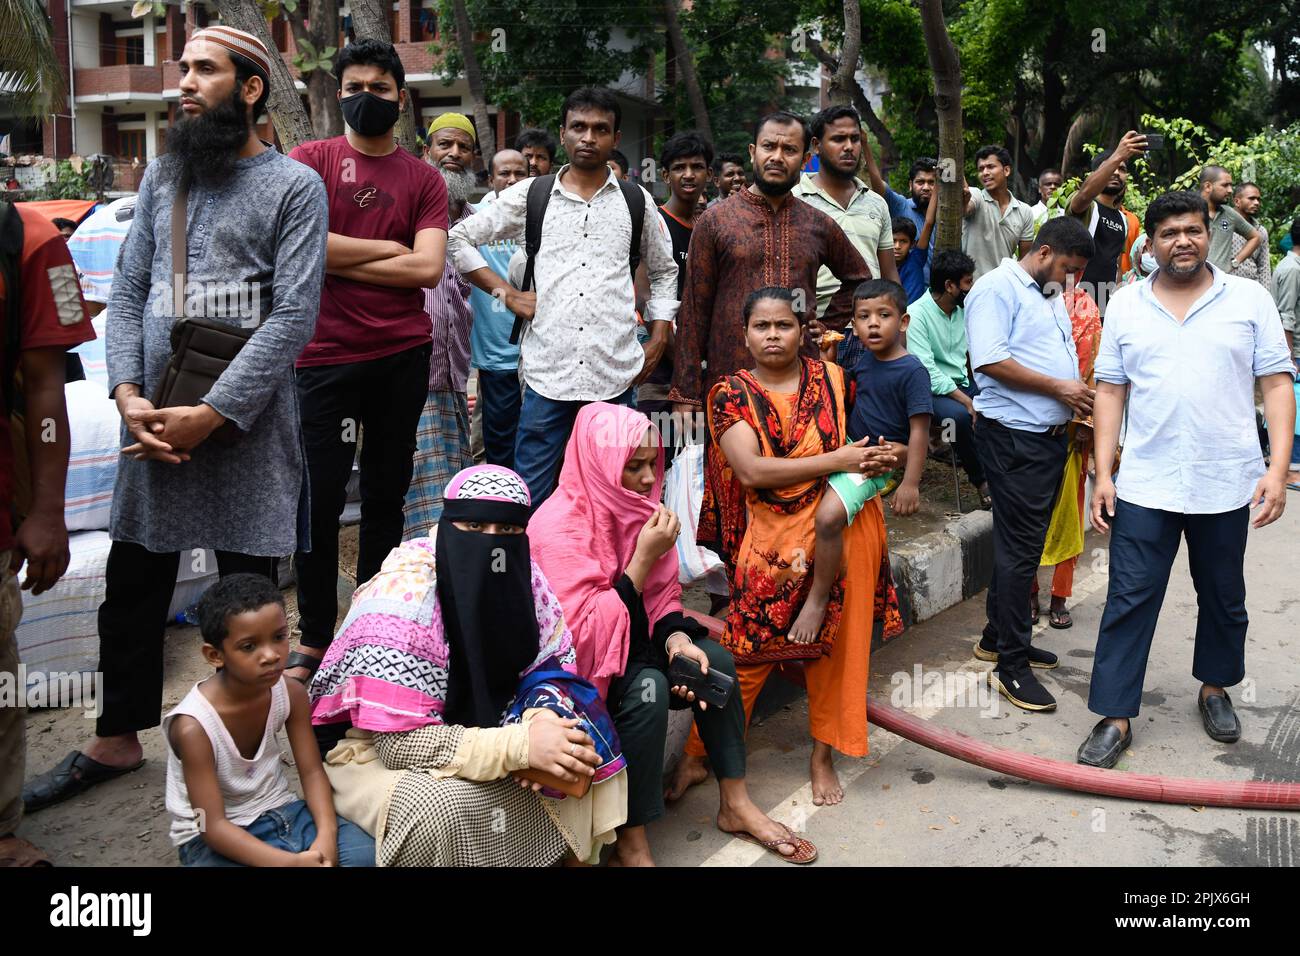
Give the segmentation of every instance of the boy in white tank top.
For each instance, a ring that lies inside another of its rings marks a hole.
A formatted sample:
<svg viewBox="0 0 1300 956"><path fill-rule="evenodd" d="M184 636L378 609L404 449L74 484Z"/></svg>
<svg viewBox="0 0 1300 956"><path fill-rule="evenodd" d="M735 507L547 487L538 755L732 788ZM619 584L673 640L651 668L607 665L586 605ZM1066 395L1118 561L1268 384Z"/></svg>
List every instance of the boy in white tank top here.
<svg viewBox="0 0 1300 956"><path fill-rule="evenodd" d="M374 840L356 825L337 816L311 724L308 697L302 684L283 676L290 644L283 597L271 580L256 574L233 574L217 582L203 595L198 608L204 656L217 670L213 676L195 685L182 702L162 719L169 746L165 804L172 817L170 836L184 866L374 866ZM276 735L285 726L306 800L297 799L285 776Z"/></svg>

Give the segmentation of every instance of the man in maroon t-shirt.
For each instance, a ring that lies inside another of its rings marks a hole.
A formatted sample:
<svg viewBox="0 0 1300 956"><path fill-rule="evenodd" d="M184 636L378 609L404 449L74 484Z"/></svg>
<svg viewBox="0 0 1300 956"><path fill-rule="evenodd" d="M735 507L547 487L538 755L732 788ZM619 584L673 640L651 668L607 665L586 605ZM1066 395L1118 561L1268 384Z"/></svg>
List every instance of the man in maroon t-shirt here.
<svg viewBox="0 0 1300 956"><path fill-rule="evenodd" d="M358 440L364 431L360 463L362 504L357 580L361 584L377 573L388 552L402 541L404 498L411 478L417 426L426 395L431 355L431 323L421 289L436 287L442 277L448 222L446 188L437 171L396 144L393 130L407 96L402 65L392 45L367 38L345 46L336 59L340 104L347 127L345 136L302 144L289 155L319 172L330 196L326 275L315 334L298 361L297 379L310 486L312 551L296 554L301 646L288 660L288 675L308 680L332 639L337 618L338 530Z"/></svg>
<svg viewBox="0 0 1300 956"><path fill-rule="evenodd" d="M22 587L37 595L53 586L67 569L70 554L64 515L64 495L70 444L64 393L65 351L95 337L82 300L76 272L65 241L53 224L37 213L0 204L0 252L15 268L16 288L6 288L5 269L0 270L0 374L7 375L12 365L5 355L12 301L21 320L19 366L23 379L26 465L31 491L26 516L15 533L11 516L15 486L15 459L10 430L10 409L0 402L0 676L22 695L25 688L17 673L19 664L15 633L22 611L16 572L25 560L28 566ZM32 865L45 859L31 844L13 835L23 815L22 790L25 760L24 707L0 706L0 865ZM9 249L21 221L22 249Z"/></svg>

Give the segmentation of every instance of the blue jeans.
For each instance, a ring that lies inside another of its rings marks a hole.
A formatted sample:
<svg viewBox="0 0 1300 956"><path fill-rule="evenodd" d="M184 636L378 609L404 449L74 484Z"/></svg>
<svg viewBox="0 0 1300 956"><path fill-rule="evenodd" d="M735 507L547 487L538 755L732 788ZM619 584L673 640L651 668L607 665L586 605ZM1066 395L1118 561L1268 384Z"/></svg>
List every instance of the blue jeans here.
<svg viewBox="0 0 1300 956"><path fill-rule="evenodd" d="M513 469L517 426L520 418L521 390L517 371L512 370L502 371L478 369L478 401L482 410L482 427L486 463Z"/></svg>
<svg viewBox="0 0 1300 956"><path fill-rule="evenodd" d="M1197 595L1198 613L1191 674L1200 682L1219 687L1231 687L1244 679L1244 656L1248 619L1245 604L1244 559L1250 508L1215 514L1183 514L1147 508L1117 499L1112 521L1108 594L1098 635L1087 707L1099 716L1132 718L1138 716L1147 662L1173 563L1182 539L1186 538L1189 569Z"/></svg>
<svg viewBox="0 0 1300 956"><path fill-rule="evenodd" d="M958 457L972 485L978 489L985 481L984 469L980 461L975 442L972 418L963 404L956 400L945 395L932 395L933 413L932 421L939 423L946 431L946 420L951 420L953 424L953 443L956 448ZM978 388L972 385L958 387L961 392L972 398L978 394Z"/></svg>
<svg viewBox="0 0 1300 956"><path fill-rule="evenodd" d="M567 442L579 410L591 402L554 400L545 397L526 386L520 412L515 451L515 470L524 481L529 490L534 511L554 490ZM610 403L633 407L635 390L630 388L619 396L606 400Z"/></svg>
<svg viewBox="0 0 1300 956"><path fill-rule="evenodd" d="M317 830L306 801L299 800L264 813L244 829L257 839L273 847L292 853L306 851L316 839ZM338 865L342 867L373 867L375 863L375 841L358 826L338 816ZM201 835L180 846L179 851L180 864L186 867L232 867L243 866L213 851L205 842Z"/></svg>

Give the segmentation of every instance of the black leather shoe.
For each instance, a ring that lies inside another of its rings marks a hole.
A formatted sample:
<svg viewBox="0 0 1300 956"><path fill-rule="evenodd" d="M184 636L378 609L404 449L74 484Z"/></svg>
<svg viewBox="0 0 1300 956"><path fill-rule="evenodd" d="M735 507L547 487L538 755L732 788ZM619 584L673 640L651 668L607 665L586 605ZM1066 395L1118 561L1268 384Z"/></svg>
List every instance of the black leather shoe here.
<svg viewBox="0 0 1300 956"><path fill-rule="evenodd" d="M143 760L131 767L125 768L112 767L98 762L77 750L68 755L54 768L33 778L23 789L22 796L26 813L30 813L67 800L84 792L96 784L137 770L144 764Z"/></svg>
<svg viewBox="0 0 1300 956"><path fill-rule="evenodd" d="M1237 742L1241 735L1241 727L1230 699L1225 691L1222 695L1198 695L1199 701L1198 705L1206 733L1213 739L1220 742L1231 743Z"/></svg>
<svg viewBox="0 0 1300 956"><path fill-rule="evenodd" d="M1122 733L1116 725L1103 718L1093 729L1089 736L1079 748L1077 754L1077 762L1084 765L1107 769L1113 768L1124 752L1132 743L1131 720L1128 730Z"/></svg>
<svg viewBox="0 0 1300 956"><path fill-rule="evenodd" d="M1055 669L1059 663L1057 655L1036 647L1031 644L1028 653L1028 659L1031 667L1042 669ZM999 656L996 647L982 639L974 646L974 655L977 659L997 663Z"/></svg>
<svg viewBox="0 0 1300 956"><path fill-rule="evenodd" d="M1027 711L1051 711L1056 709L1057 703L1055 699L1027 669L1019 673L1004 673L996 669L990 672L990 679L994 687L1013 704Z"/></svg>

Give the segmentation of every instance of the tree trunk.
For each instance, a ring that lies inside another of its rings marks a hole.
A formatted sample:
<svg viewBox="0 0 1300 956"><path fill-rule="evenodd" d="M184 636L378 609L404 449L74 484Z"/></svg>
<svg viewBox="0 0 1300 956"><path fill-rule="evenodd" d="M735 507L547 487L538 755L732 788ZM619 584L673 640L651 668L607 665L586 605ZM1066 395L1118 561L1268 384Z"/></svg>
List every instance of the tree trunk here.
<svg viewBox="0 0 1300 956"><path fill-rule="evenodd" d="M939 133L939 204L936 227L937 231L935 249L960 249L964 209L963 187L965 183L962 115L961 110L961 72L958 54L950 39L943 16L942 0L919 0L923 31L934 84Z"/></svg>
<svg viewBox="0 0 1300 956"><path fill-rule="evenodd" d="M881 147L881 164L883 171L888 172L899 164L899 152L891 133L880 118L860 85L854 77L850 88L853 104L862 117L870 132L875 136ZM835 73L839 70L839 62L826 51L817 38L806 37L807 50ZM794 56L789 51L786 56Z"/></svg>
<svg viewBox="0 0 1300 956"><path fill-rule="evenodd" d="M315 139L325 139L340 135L344 132L341 112L337 102L338 84L329 71L315 70L303 77L307 87L309 110ZM338 45L338 5L320 0L311 0L309 11L300 3L293 13L284 11L296 42L304 38L319 51L327 47Z"/></svg>
<svg viewBox="0 0 1300 956"><path fill-rule="evenodd" d="M696 71L693 55L686 44L678 15L678 0L663 0L667 31L674 57L681 71L693 117L696 131L709 142L713 142L711 123Z"/></svg>
<svg viewBox="0 0 1300 956"><path fill-rule="evenodd" d="M479 149L486 165L496 152L495 132L489 119L485 90L481 70L473 44L473 35L465 0L453 0L453 5L457 43L463 61L468 85L471 93L475 123L478 133Z"/></svg>
<svg viewBox="0 0 1300 956"><path fill-rule="evenodd" d="M350 7L356 39L373 38L389 44L393 43L389 22L390 4L377 2L377 0L350 0ZM406 103L397 123L396 138L399 145L418 157L421 151L416 135L416 124L409 90Z"/></svg>
<svg viewBox="0 0 1300 956"><path fill-rule="evenodd" d="M254 0L217 0L217 5L223 22L237 29L243 30L256 36L271 53L271 83L267 107L283 149L287 153L301 143L313 139L312 126L297 90L291 73L278 52L261 9Z"/></svg>
<svg viewBox="0 0 1300 956"><path fill-rule="evenodd" d="M861 44L861 11L860 0L844 0L844 38L837 68L832 72L828 94L831 105L848 105L853 98L853 91L857 89L856 74Z"/></svg>

